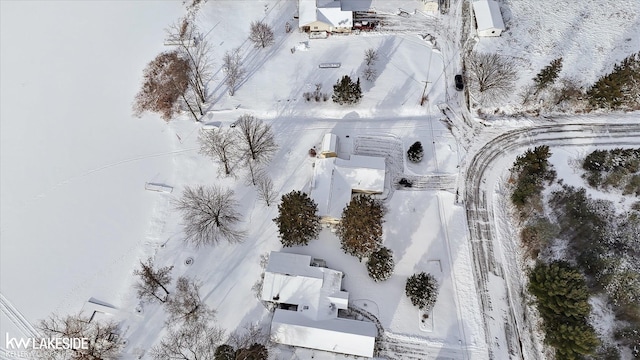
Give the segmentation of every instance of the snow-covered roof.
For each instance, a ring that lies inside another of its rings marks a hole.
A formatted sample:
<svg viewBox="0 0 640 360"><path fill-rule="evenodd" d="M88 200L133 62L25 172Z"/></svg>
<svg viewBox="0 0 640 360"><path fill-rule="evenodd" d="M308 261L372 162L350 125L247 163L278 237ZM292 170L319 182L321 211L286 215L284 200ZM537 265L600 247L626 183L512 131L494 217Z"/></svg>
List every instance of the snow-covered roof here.
<svg viewBox="0 0 640 360"><path fill-rule="evenodd" d="M341 9L344 11L367 11L375 7L372 0L341 0ZM378 1L380 0L375 0Z"/></svg>
<svg viewBox="0 0 640 360"><path fill-rule="evenodd" d="M479 31L495 29L500 30L504 30L505 28L499 5L496 1L489 0L473 1L473 7L476 19L478 32Z"/></svg>
<svg viewBox="0 0 640 360"><path fill-rule="evenodd" d="M379 193L384 192L385 172L385 158L356 155L352 155L349 160L334 158L317 159L315 164L310 196L317 203L319 216L336 219L340 218L342 211L349 203L353 192Z"/></svg>
<svg viewBox="0 0 640 360"><path fill-rule="evenodd" d="M311 319L318 320L333 318L337 316L337 309L347 309L348 299L348 293L341 290L342 273L336 270L320 267L311 266L311 256L276 252L271 252L265 274L261 296L261 300L294 305L298 305L298 312Z"/></svg>
<svg viewBox="0 0 640 360"><path fill-rule="evenodd" d="M335 165L339 172L344 178L350 186L353 191L376 193L381 193L384 191L385 169L385 159L380 157L376 157L356 155L352 155L349 160L340 159L336 159Z"/></svg>
<svg viewBox="0 0 640 360"><path fill-rule="evenodd" d="M338 318L328 319L320 321L313 321L303 316L297 312L277 309L274 314L271 327L271 340L278 343L340 353L366 357L372 357L374 348L377 331L375 325L369 322Z"/></svg>
<svg viewBox="0 0 640 360"><path fill-rule="evenodd" d="M322 153L329 152L333 152L333 153L337 152L337 137L335 134L331 133L326 133L323 138L321 151Z"/></svg>
<svg viewBox="0 0 640 360"><path fill-rule="evenodd" d="M340 0L331 1L323 0L299 0L298 14L299 14L299 26L305 26L314 22L319 21L330 25L334 27L351 28L353 25L353 16L351 11L342 11Z"/></svg>

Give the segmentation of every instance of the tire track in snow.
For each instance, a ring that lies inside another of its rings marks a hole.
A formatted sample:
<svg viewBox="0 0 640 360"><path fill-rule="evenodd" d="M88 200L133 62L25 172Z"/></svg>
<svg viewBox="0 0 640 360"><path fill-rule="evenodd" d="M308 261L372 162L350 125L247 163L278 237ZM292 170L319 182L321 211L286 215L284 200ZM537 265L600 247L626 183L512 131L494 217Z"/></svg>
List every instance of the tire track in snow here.
<svg viewBox="0 0 640 360"><path fill-rule="evenodd" d="M5 296L0 293L0 309L19 330L26 336L34 338L38 338L41 336L37 330L24 316Z"/></svg>

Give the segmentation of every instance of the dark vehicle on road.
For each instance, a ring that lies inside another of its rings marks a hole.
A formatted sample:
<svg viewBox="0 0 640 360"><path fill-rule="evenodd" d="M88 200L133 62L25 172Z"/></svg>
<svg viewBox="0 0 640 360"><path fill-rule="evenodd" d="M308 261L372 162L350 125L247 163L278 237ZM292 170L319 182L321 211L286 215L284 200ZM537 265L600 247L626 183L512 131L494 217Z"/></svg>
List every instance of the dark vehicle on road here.
<svg viewBox="0 0 640 360"><path fill-rule="evenodd" d="M462 75L455 75L455 84L456 90L461 91L464 89L464 84Z"/></svg>

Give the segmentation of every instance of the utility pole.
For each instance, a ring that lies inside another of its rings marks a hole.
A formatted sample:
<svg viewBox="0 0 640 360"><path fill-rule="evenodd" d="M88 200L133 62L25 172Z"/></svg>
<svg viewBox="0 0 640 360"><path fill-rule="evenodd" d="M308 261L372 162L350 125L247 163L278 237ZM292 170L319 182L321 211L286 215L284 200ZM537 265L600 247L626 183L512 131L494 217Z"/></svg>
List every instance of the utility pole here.
<svg viewBox="0 0 640 360"><path fill-rule="evenodd" d="M422 107L426 99L426 97L425 95L428 83L430 83L430 81L422 81L425 82L425 87L424 87L420 102L420 104Z"/></svg>

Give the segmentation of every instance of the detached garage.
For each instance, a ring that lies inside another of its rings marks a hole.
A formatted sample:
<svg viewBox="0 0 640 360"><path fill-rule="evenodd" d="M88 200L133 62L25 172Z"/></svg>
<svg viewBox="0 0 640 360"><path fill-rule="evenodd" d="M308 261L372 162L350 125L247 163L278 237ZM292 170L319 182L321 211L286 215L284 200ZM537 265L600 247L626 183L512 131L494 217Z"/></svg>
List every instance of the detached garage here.
<svg viewBox="0 0 640 360"><path fill-rule="evenodd" d="M505 28L501 13L499 4L495 1L491 0L482 0L480 1L473 2L473 8L477 26L478 36L485 37L491 37L500 36L501 32L505 30Z"/></svg>

